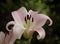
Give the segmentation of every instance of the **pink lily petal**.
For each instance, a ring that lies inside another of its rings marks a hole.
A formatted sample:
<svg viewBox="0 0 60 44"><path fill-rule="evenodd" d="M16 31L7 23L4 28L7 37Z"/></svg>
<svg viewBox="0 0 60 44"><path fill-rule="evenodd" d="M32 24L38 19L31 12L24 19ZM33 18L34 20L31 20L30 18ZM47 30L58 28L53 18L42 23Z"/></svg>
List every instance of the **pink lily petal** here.
<svg viewBox="0 0 60 44"><path fill-rule="evenodd" d="M13 32L13 27L12 30L8 29L8 26L13 24L13 25L17 24L13 21L11 21L6 24L6 28L9 32L10 33L6 35L5 40L5 44L13 44L15 42L16 38L16 37Z"/></svg>
<svg viewBox="0 0 60 44"><path fill-rule="evenodd" d="M52 25L52 20L47 15L44 15L44 14L38 14L36 15L37 17L36 17L36 24L42 26L46 23L47 20L49 20L50 21L49 27L50 25ZM38 15L38 16L37 15Z"/></svg>
<svg viewBox="0 0 60 44"><path fill-rule="evenodd" d="M25 30L23 26L22 28L22 26L17 24L16 22L12 21L11 21L6 24L6 28L9 32L13 30L13 32L14 35L16 39L20 39L22 35ZM10 25L13 24L14 26L12 29L12 30L8 29L9 24Z"/></svg>
<svg viewBox="0 0 60 44"><path fill-rule="evenodd" d="M6 35L5 40L5 44L13 44L16 39L17 38L12 38L14 37L13 30L9 31L9 34Z"/></svg>
<svg viewBox="0 0 60 44"><path fill-rule="evenodd" d="M52 25L53 22L52 21L47 15L43 14L38 14L38 13L31 10L30 9L29 14L31 14L34 19L34 24L38 26L43 26L46 22L48 19L50 22L49 26Z"/></svg>
<svg viewBox="0 0 60 44"><path fill-rule="evenodd" d="M20 25L18 25L17 24L13 27L13 31L14 35L18 38L16 39L20 39L25 30L25 28Z"/></svg>
<svg viewBox="0 0 60 44"><path fill-rule="evenodd" d="M20 25L24 23L24 19L27 14L27 10L24 7L22 7L16 11L12 12L12 15L14 19L17 23L20 24ZM21 23L21 24L20 23Z"/></svg>
<svg viewBox="0 0 60 44"><path fill-rule="evenodd" d="M5 34L2 32L0 32L0 44L4 44L4 42Z"/></svg>
<svg viewBox="0 0 60 44"><path fill-rule="evenodd" d="M38 41L40 39L44 39L45 37L45 30L42 28L38 28L37 27L36 32L38 32L39 35L37 37Z"/></svg>

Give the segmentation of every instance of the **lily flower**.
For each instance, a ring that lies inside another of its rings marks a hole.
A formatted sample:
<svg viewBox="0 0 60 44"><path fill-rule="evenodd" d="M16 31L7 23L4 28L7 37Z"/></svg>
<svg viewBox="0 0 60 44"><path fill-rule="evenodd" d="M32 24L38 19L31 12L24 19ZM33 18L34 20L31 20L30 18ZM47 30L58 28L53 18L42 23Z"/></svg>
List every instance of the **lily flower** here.
<svg viewBox="0 0 60 44"><path fill-rule="evenodd" d="M40 39L44 39L45 37L45 31L42 26L44 26L47 20L51 21L50 22L49 26L53 25L52 24L52 21L47 15L43 14L38 14L38 12L31 10L30 9L28 13L25 7L21 7L21 8L17 10L12 12L12 14L14 21L11 21L7 23L6 28L8 31L12 31L8 28L8 26L13 24L14 25L12 29L13 30L13 34L15 39L10 40L12 41L13 40L14 41L16 39L20 39L22 35L23 35L28 38L33 35L33 33L35 30L38 34L37 39L39 40Z"/></svg>

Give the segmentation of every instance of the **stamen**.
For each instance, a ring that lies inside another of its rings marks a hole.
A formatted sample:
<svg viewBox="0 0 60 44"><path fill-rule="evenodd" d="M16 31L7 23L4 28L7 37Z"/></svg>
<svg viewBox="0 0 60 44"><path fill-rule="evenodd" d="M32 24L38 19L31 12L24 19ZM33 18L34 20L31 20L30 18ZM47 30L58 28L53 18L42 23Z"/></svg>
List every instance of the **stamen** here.
<svg viewBox="0 0 60 44"><path fill-rule="evenodd" d="M30 16L28 15L27 14L27 19L30 20L31 18L31 14Z"/></svg>
<svg viewBox="0 0 60 44"><path fill-rule="evenodd" d="M30 19L29 15L27 15L27 19Z"/></svg>
<svg viewBox="0 0 60 44"><path fill-rule="evenodd" d="M27 20L25 16L25 21L27 24Z"/></svg>
<svg viewBox="0 0 60 44"><path fill-rule="evenodd" d="M32 22L34 22L33 16L32 18Z"/></svg>

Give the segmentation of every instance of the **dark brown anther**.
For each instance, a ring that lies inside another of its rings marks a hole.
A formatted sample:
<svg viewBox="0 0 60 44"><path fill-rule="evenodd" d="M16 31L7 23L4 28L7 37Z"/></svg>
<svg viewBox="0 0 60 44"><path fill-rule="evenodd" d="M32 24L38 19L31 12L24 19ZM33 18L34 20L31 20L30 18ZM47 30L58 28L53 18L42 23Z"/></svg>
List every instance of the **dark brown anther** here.
<svg viewBox="0 0 60 44"><path fill-rule="evenodd" d="M25 21L27 24L27 20L25 16Z"/></svg>
<svg viewBox="0 0 60 44"><path fill-rule="evenodd" d="M27 14L27 19L30 20L31 18L31 14L30 16L28 15Z"/></svg>
<svg viewBox="0 0 60 44"><path fill-rule="evenodd" d="M32 17L32 22L34 22L34 19Z"/></svg>
<svg viewBox="0 0 60 44"><path fill-rule="evenodd" d="M27 15L27 19L30 19L29 15Z"/></svg>

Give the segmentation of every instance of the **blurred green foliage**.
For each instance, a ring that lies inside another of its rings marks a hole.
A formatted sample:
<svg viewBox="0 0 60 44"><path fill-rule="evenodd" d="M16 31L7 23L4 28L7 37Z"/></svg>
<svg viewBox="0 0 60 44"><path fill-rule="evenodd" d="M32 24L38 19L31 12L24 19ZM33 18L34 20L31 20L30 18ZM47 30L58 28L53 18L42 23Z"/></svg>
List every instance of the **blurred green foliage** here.
<svg viewBox="0 0 60 44"><path fill-rule="evenodd" d="M26 7L27 10L30 10L31 9L39 12L40 13L46 14L50 16L50 17L53 21L53 25L49 27L47 26L47 22L45 26L43 26L46 32L46 36L45 39L41 40L37 40L36 35L37 37L37 35L36 31L33 35L33 37L31 41L31 44L60 44L60 28L59 30L60 24L60 15L58 14L60 14L59 10L60 12L59 7L60 9L60 4L58 0L57 1L53 0L0 0L0 30L6 32L8 31L5 29L5 26L8 21L13 20L12 15L11 17L11 12L16 10L23 6ZM27 44L26 41L28 40L22 39L20 40L16 40L14 44ZM3 29L3 27L4 27L4 28Z"/></svg>

